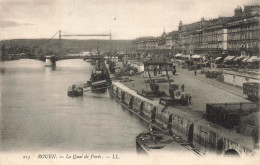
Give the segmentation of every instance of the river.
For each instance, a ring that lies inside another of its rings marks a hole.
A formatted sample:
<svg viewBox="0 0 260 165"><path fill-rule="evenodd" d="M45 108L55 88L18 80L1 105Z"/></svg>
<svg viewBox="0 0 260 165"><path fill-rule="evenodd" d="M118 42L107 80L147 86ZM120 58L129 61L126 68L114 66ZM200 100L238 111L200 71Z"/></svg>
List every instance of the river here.
<svg viewBox="0 0 260 165"><path fill-rule="evenodd" d="M23 59L21 60L0 62L0 69L1 109L0 113L1 125L1 150L5 152L12 151L42 151L47 150L70 151L99 151L103 152L122 151L126 151L135 152L135 138L138 134L147 130L145 124L126 110L123 110L120 104L110 96L108 92L103 94L97 94L89 92L84 93L84 96L72 98L67 96L67 90L69 85L78 82L85 82L89 79L93 65L78 59L70 60L57 61L55 68L45 67L43 62L29 59Z"/></svg>

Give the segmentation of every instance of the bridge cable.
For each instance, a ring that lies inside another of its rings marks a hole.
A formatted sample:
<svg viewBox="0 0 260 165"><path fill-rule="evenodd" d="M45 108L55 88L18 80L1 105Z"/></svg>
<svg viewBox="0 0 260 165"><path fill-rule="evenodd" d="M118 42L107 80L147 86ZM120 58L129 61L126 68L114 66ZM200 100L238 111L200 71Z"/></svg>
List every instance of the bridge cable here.
<svg viewBox="0 0 260 165"><path fill-rule="evenodd" d="M51 38L46 41L45 42L44 44L43 42L43 46L44 46L56 36L59 32L58 30Z"/></svg>

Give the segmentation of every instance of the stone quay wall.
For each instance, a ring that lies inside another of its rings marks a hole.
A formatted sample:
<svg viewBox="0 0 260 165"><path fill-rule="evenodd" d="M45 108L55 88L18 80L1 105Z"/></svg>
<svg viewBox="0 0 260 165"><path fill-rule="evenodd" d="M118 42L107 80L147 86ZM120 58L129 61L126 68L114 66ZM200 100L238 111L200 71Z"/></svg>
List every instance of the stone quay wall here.
<svg viewBox="0 0 260 165"><path fill-rule="evenodd" d="M254 150L253 145L247 146L236 141L230 138L230 134L221 133L221 131L216 128L213 129L212 127L208 128L207 125L209 122L204 119L194 120L189 119L184 116L180 114L170 113L164 110L164 106L152 100L150 100L140 95L136 92L130 89L119 82L113 82L111 89L112 94L119 99L121 103L126 105L133 110L134 110L145 117L150 119L150 121L160 125L165 129L170 131L186 140L188 143L192 144L202 152L211 152L220 153L224 154L229 151L232 150L236 152L240 155L254 155Z"/></svg>

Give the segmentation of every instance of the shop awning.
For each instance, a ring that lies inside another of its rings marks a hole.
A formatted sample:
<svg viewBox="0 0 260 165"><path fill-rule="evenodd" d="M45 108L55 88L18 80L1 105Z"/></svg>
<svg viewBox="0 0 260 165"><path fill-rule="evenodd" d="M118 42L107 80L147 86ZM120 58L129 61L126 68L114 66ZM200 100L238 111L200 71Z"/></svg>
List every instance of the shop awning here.
<svg viewBox="0 0 260 165"><path fill-rule="evenodd" d="M183 58L190 58L190 55L182 55Z"/></svg>
<svg viewBox="0 0 260 165"><path fill-rule="evenodd" d="M223 60L226 61L230 61L234 59L236 57L234 56L228 56Z"/></svg>
<svg viewBox="0 0 260 165"><path fill-rule="evenodd" d="M182 54L176 54L175 58L176 57L182 57Z"/></svg>
<svg viewBox="0 0 260 165"><path fill-rule="evenodd" d="M220 60L222 57L218 57L214 59L216 61Z"/></svg>
<svg viewBox="0 0 260 165"><path fill-rule="evenodd" d="M260 61L260 57L258 57L252 60L253 62L256 61Z"/></svg>
<svg viewBox="0 0 260 165"><path fill-rule="evenodd" d="M237 61L242 59L246 57L243 56L239 56L235 58L234 61Z"/></svg>
<svg viewBox="0 0 260 165"><path fill-rule="evenodd" d="M172 65L172 62L164 59L156 59L152 60L145 61L142 63L146 66L151 65Z"/></svg>
<svg viewBox="0 0 260 165"><path fill-rule="evenodd" d="M242 61L242 62L246 62L250 57L245 57Z"/></svg>
<svg viewBox="0 0 260 165"><path fill-rule="evenodd" d="M192 55L191 58L195 59L196 58L203 58L199 55Z"/></svg>
<svg viewBox="0 0 260 165"><path fill-rule="evenodd" d="M257 56L253 56L246 61L248 62L253 62L254 59L257 59Z"/></svg>

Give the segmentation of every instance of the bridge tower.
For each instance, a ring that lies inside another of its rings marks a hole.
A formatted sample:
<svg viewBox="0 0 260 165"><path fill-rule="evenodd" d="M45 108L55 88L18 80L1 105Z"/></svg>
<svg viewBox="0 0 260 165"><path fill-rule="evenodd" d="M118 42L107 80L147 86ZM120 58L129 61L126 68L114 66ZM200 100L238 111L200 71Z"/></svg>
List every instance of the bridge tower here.
<svg viewBox="0 0 260 165"><path fill-rule="evenodd" d="M112 38L111 29L109 34L110 38L109 38L111 42Z"/></svg>
<svg viewBox="0 0 260 165"><path fill-rule="evenodd" d="M109 39L110 39L109 46L109 51L112 52L112 46L113 48L112 43L112 35L111 30L110 28Z"/></svg>
<svg viewBox="0 0 260 165"><path fill-rule="evenodd" d="M2 52L1 53L0 60L4 61L6 58L6 53L5 44L3 43L1 50Z"/></svg>
<svg viewBox="0 0 260 165"><path fill-rule="evenodd" d="M59 30L59 42L58 53L60 57L62 54L62 42L61 35L62 37L61 30Z"/></svg>

